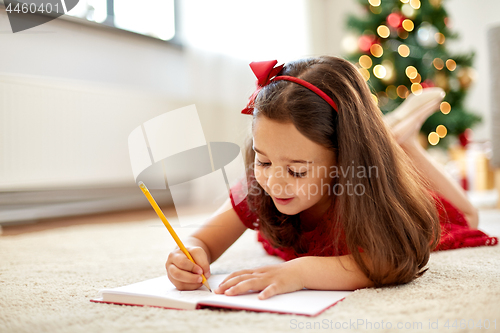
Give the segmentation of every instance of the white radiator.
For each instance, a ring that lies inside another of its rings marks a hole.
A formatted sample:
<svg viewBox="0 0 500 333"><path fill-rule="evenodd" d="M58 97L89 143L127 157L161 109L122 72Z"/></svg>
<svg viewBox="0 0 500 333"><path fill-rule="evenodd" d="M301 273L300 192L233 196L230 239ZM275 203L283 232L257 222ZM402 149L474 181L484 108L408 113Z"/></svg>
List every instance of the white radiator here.
<svg viewBox="0 0 500 333"><path fill-rule="evenodd" d="M0 73L0 207L0 222L42 218L62 215L64 203L71 207L64 215L88 213L125 207L132 208L137 199L124 198L117 200L117 195L126 195L135 184L130 165L127 139L130 132L141 123L158 115L188 104L156 94L103 84L6 74ZM138 190L137 206L145 202ZM60 195L70 190L71 196ZM78 190L85 195L79 196Z"/></svg>
<svg viewBox="0 0 500 333"><path fill-rule="evenodd" d="M153 117L183 105L173 102L166 97L107 85L82 82L65 81L43 78L0 74L0 191L11 191L61 188L121 186L134 183L128 155L127 138L130 132L141 123Z"/></svg>

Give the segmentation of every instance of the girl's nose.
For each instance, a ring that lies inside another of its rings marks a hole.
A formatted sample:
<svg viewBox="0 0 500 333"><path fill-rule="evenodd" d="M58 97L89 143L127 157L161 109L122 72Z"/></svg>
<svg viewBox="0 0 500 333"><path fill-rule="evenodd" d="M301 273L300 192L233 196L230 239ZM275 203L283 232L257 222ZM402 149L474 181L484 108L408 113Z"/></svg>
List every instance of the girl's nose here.
<svg viewBox="0 0 500 333"><path fill-rule="evenodd" d="M272 167L267 170L268 171L267 178L267 186L271 193L270 194L274 196L284 196L285 190L287 184L287 180L285 179L285 175L280 167Z"/></svg>

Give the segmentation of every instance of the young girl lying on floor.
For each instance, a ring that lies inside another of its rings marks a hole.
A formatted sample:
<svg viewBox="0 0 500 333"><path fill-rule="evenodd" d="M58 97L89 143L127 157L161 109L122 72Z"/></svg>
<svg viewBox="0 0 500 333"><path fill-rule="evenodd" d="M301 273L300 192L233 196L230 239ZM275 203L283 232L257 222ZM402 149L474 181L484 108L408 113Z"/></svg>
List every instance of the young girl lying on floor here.
<svg viewBox="0 0 500 333"><path fill-rule="evenodd" d="M426 105L400 117L393 117L385 122L364 80L352 64L340 58L323 56L296 61L275 68L277 61L252 63L251 67L258 79L258 88L242 113L253 115L252 136L246 147L246 189L241 181L231 188L230 198L211 219L185 242L196 264L191 263L179 249L170 253L166 265L168 277L179 290L191 290L201 287L201 274L210 275L210 265L248 228L258 230L258 238L268 253L280 256L287 261L280 264L233 272L214 291L234 296L249 291L260 291L259 298L263 300L274 295L303 289L350 290L367 287L406 283L424 274L431 251L482 245L494 245L499 241L477 230L478 214L463 192L429 157L417 141L417 134L423 122L436 109L445 93L437 87L431 92L436 95ZM246 199L240 202L233 199L247 193Z"/></svg>

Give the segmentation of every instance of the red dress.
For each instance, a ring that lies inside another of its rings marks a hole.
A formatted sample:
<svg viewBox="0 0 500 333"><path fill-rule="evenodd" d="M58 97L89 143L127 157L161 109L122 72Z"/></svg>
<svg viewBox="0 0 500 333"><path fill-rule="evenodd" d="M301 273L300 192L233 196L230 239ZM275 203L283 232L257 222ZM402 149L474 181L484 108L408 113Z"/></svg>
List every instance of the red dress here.
<svg viewBox="0 0 500 333"><path fill-rule="evenodd" d="M482 231L470 228L462 212L444 198L436 194L436 197L441 201L441 205L436 199L436 206L438 210L441 229L441 238L436 250L444 250L455 249L465 247L473 247L487 245L495 245L499 242L497 237L491 237L487 235ZM319 233L319 227L311 231L306 232L302 235L309 246L309 250L305 253L297 253L291 248L274 248L267 239L264 238L258 230L257 234L258 240L269 254L278 256L286 260L290 260L298 257L307 256L324 256L345 255L350 253L345 242L345 239L342 231L337 249L332 245L325 247L323 246L328 240L325 235ZM250 211L247 203L246 198L235 205L235 201L234 197L241 198L242 194L240 181L230 189L230 196L232 205L240 219L246 227L255 230L259 229L258 219L256 215ZM332 215L330 210L325 213L322 219L325 221Z"/></svg>

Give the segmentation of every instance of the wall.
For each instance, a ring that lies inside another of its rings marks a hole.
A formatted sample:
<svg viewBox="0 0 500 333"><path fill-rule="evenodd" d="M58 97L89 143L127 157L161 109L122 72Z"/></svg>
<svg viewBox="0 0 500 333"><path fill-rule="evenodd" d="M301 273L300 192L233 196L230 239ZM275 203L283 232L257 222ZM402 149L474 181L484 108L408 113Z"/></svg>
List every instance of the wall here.
<svg viewBox="0 0 500 333"><path fill-rule="evenodd" d="M474 66L477 72L477 78L475 82L471 87L465 101L466 105L470 110L480 114L483 118L483 122L474 129L474 138L480 140L488 140L492 138L491 127L491 104L490 73L488 57L487 31L491 26L500 26L500 1L496 0L484 0L473 2L466 0L449 0L443 2L448 13L452 21L452 30L457 32L461 38L457 40L450 41L449 46L450 50L458 53L460 52L472 50L476 51Z"/></svg>
<svg viewBox="0 0 500 333"><path fill-rule="evenodd" d="M188 88L185 74L186 69L181 50L161 41L126 32L119 31L102 26L98 28L62 19L57 19L40 26L14 34L11 31L5 8L0 5L0 37L1 53L0 72L41 76L105 83L167 94L167 96L186 97Z"/></svg>

